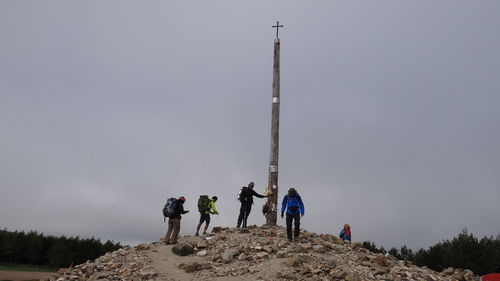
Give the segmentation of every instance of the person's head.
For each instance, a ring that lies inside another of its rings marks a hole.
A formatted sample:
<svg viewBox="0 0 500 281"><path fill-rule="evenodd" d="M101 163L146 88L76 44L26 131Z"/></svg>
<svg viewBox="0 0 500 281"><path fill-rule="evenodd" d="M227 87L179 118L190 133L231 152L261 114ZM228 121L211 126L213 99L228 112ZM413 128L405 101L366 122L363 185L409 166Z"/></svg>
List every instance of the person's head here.
<svg viewBox="0 0 500 281"><path fill-rule="evenodd" d="M349 224L345 224L344 226L344 230L350 230L350 225Z"/></svg>
<svg viewBox="0 0 500 281"><path fill-rule="evenodd" d="M185 197L181 196L182 197L178 197L180 198L178 199L180 203L184 203L186 201Z"/></svg>
<svg viewBox="0 0 500 281"><path fill-rule="evenodd" d="M253 189L254 185L254 183L255 182L251 181L248 186L248 188Z"/></svg>
<svg viewBox="0 0 500 281"><path fill-rule="evenodd" d="M212 199L215 203L216 202L218 198L217 196L213 196Z"/></svg>
<svg viewBox="0 0 500 281"><path fill-rule="evenodd" d="M290 188L288 191L288 196L293 197L297 195L297 192L295 188Z"/></svg>

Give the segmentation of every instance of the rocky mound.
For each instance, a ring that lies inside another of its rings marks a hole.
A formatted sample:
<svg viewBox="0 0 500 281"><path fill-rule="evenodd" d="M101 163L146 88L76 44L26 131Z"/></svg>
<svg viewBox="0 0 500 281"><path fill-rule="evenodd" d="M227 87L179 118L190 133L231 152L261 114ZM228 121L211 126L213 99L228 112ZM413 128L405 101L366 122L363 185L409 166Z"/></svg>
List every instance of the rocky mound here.
<svg viewBox="0 0 500 281"><path fill-rule="evenodd" d="M469 270L448 269L440 273L426 268L420 268L407 261L397 260L394 256L372 253L365 249L358 243L347 243L330 234L316 234L302 230L300 242L287 242L285 229L281 227L254 227L243 229L215 227L211 235L200 237L189 236L180 238L178 245L166 245L161 241L149 244L144 243L132 248L125 248L105 255L94 261L79 265L71 269L61 271L61 276L50 280L172 280L186 281L191 280L316 280L342 280L353 281L369 280L464 281L480 280Z"/></svg>

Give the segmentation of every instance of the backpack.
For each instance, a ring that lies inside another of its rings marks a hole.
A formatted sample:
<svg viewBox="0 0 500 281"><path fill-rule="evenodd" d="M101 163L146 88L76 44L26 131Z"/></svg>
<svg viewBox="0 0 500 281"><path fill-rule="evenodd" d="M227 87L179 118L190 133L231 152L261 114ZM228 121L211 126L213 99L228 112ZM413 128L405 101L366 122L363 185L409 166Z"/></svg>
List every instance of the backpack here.
<svg viewBox="0 0 500 281"><path fill-rule="evenodd" d="M166 217L170 217L175 214L175 212L177 208L178 203L178 199L174 198L169 198L163 208L164 222Z"/></svg>
<svg viewBox="0 0 500 281"><path fill-rule="evenodd" d="M249 188L247 187L241 187L239 193L237 197L238 200L242 202L247 201L250 196L249 192Z"/></svg>
<svg viewBox="0 0 500 281"><path fill-rule="evenodd" d="M200 213L204 214L208 211L210 210L210 200L208 196L209 195L200 195L199 199L198 200L198 209Z"/></svg>
<svg viewBox="0 0 500 281"><path fill-rule="evenodd" d="M296 195L292 197L289 196L288 198L287 205L287 209L291 211L293 213L297 213L297 212L299 208L299 204L298 195Z"/></svg>
<svg viewBox="0 0 500 281"><path fill-rule="evenodd" d="M237 197L237 200L240 200L242 191L243 189L243 187L240 187Z"/></svg>

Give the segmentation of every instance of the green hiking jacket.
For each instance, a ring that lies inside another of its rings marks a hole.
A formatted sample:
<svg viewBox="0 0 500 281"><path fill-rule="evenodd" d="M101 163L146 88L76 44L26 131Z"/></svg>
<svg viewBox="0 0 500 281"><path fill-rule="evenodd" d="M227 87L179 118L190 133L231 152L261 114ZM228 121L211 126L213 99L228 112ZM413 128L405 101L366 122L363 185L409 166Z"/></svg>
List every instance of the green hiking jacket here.
<svg viewBox="0 0 500 281"><path fill-rule="evenodd" d="M219 214L215 206L215 203L211 198L209 204L209 208L206 212L205 210L205 214Z"/></svg>

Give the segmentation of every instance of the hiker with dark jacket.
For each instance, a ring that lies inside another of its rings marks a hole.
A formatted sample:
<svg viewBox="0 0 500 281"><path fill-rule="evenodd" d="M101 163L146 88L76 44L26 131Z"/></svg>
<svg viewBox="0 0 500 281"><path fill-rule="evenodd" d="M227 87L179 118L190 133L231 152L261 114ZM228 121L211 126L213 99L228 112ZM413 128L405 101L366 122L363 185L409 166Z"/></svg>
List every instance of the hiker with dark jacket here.
<svg viewBox="0 0 500 281"><path fill-rule="evenodd" d="M184 209L183 205L185 201L185 197L181 196L178 200L174 214L169 217L168 224L168 229L165 238L165 244L175 244L177 243L177 239L180 231L180 225L181 215L189 212L189 210L184 210Z"/></svg>
<svg viewBox="0 0 500 281"><path fill-rule="evenodd" d="M219 214L215 206L215 202L216 202L218 198L217 196L214 196L210 199L209 200L208 204L207 209L202 212L200 212L200 220L198 225L197 226L196 232L195 236L199 236L199 228L200 230L202 224L205 222L205 226L202 235L206 235L207 234L207 230L209 226L210 222L210 214Z"/></svg>
<svg viewBox="0 0 500 281"><path fill-rule="evenodd" d="M302 200L300 196L297 192L295 188L290 188L287 195L285 195L282 202L281 211L281 218L283 218L286 209L286 217L287 237L289 241L292 241L292 221L294 224L294 240L298 240L300 232L300 220L301 216L304 216L304 205Z"/></svg>
<svg viewBox="0 0 500 281"><path fill-rule="evenodd" d="M349 242L351 242L351 235L350 226L349 224L345 224L343 229L341 231L339 235L339 238L343 239L344 241L347 240Z"/></svg>
<svg viewBox="0 0 500 281"><path fill-rule="evenodd" d="M251 209L253 202L253 196L260 198L268 197L265 195L261 195L256 192L253 190L254 186L254 182L250 182L248 186L249 187L242 187L239 196L238 200L239 199L241 203L240 211L237 223L237 225L238 229L242 224L242 227L247 227L247 219L251 211Z"/></svg>

